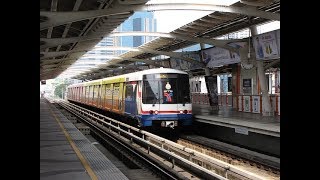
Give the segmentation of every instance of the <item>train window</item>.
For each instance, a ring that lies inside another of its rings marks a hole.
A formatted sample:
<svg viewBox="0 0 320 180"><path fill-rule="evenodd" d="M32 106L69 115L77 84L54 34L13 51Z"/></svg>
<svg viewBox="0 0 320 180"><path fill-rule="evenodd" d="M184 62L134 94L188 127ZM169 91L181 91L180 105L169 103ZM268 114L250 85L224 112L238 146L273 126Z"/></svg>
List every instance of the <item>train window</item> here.
<svg viewBox="0 0 320 180"><path fill-rule="evenodd" d="M143 83L143 89L142 102L145 104L154 104L158 102L159 98L159 82L156 80L144 80Z"/></svg>
<svg viewBox="0 0 320 180"><path fill-rule="evenodd" d="M93 85L92 88L92 100L94 101L96 97L95 98L96 94L96 85Z"/></svg>
<svg viewBox="0 0 320 180"><path fill-rule="evenodd" d="M128 101L132 101L134 97L133 96L133 85L132 84L128 84L126 85L125 100Z"/></svg>
<svg viewBox="0 0 320 180"><path fill-rule="evenodd" d="M116 83L112 86L114 86L113 89L113 94L112 92L113 96L114 97L118 97L119 93L120 84L118 83Z"/></svg>
<svg viewBox="0 0 320 180"><path fill-rule="evenodd" d="M145 104L153 104L157 103L164 104L189 103L190 103L190 94L189 79L188 75L182 74L154 74L152 75L144 75L143 80L143 87L142 102Z"/></svg>
<svg viewBox="0 0 320 180"><path fill-rule="evenodd" d="M190 90L189 81L189 77L188 75L180 74L178 77L178 102L181 103L191 103L190 96Z"/></svg>
<svg viewBox="0 0 320 180"><path fill-rule="evenodd" d="M107 99L111 99L112 93L111 84L107 84L106 87L106 95Z"/></svg>
<svg viewBox="0 0 320 180"><path fill-rule="evenodd" d="M97 94L98 101L97 99L97 104L100 105L101 97L100 88L101 90L101 85L99 85L97 86L97 90L98 96Z"/></svg>
<svg viewBox="0 0 320 180"><path fill-rule="evenodd" d="M168 78L166 79L161 79L160 83L159 81L160 91L160 103L163 104L176 104L177 102L177 98L178 94L177 89L177 78Z"/></svg>

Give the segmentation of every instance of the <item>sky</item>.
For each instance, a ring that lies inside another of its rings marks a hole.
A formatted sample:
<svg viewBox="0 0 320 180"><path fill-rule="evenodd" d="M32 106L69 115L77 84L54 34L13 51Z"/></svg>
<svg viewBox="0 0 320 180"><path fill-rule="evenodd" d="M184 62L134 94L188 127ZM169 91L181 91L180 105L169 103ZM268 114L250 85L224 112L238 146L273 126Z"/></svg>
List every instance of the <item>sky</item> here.
<svg viewBox="0 0 320 180"><path fill-rule="evenodd" d="M157 28L158 32L170 32L182 26L200 18L207 15L212 13L214 11L210 12L208 11L204 11L174 10L166 10L164 11L155 11L154 13L155 17L157 20ZM240 1L238 0L151 0L146 4L154 4L175 3L192 3L203 4L224 5L229 5L234 3L235 2Z"/></svg>

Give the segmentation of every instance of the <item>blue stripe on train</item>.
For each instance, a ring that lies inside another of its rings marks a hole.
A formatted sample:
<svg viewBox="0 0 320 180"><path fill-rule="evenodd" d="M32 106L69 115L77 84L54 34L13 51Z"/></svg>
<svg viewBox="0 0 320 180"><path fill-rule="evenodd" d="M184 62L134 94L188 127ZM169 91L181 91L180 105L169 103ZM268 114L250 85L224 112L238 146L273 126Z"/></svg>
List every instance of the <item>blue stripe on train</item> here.
<svg viewBox="0 0 320 180"><path fill-rule="evenodd" d="M170 121L174 120L178 120L178 124L185 126L187 125L191 125L192 123L192 114L160 114L156 115L141 115L141 121L144 127L145 126L152 126L152 121L159 121L166 120Z"/></svg>

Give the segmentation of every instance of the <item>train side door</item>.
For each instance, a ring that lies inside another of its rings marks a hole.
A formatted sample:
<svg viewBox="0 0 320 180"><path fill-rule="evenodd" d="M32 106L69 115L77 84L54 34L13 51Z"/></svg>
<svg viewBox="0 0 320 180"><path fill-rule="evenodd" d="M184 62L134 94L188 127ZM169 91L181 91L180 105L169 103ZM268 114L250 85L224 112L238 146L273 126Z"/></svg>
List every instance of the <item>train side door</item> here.
<svg viewBox="0 0 320 180"><path fill-rule="evenodd" d="M125 113L128 114L134 115L137 114L136 95L137 86L137 82L129 82L125 84L125 89L126 87L125 94Z"/></svg>

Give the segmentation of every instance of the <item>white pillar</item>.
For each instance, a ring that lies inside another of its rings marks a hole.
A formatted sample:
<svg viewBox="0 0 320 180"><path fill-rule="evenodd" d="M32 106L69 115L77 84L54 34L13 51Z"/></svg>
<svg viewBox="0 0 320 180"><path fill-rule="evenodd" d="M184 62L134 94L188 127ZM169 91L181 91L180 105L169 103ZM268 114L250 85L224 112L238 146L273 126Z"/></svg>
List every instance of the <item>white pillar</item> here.
<svg viewBox="0 0 320 180"><path fill-rule="evenodd" d="M210 76L211 75L210 70L208 67L204 67L206 68L203 70L205 70L205 74L206 76ZM204 43L200 43L200 46L201 50L205 49L205 44ZM201 60L202 62L202 57Z"/></svg>
<svg viewBox="0 0 320 180"><path fill-rule="evenodd" d="M274 114L274 112L272 110L269 95L268 91L267 84L264 67L263 64L263 60L256 60L258 74L260 86L262 94L262 115L265 116L273 116ZM251 36L257 35L257 27L255 26L251 26L250 28L251 32Z"/></svg>
<svg viewBox="0 0 320 180"><path fill-rule="evenodd" d="M207 67L204 68L205 72L205 76L211 76L211 73L209 68ZM212 106L211 105L212 109L217 110L219 110L219 105L214 105L216 106ZM205 49L205 45L204 43L200 43L200 46L201 50ZM209 96L209 91L210 93L209 88L209 87L207 87L208 94ZM201 62L203 62L203 58L201 54ZM218 92L218 82L217 84L217 94Z"/></svg>

